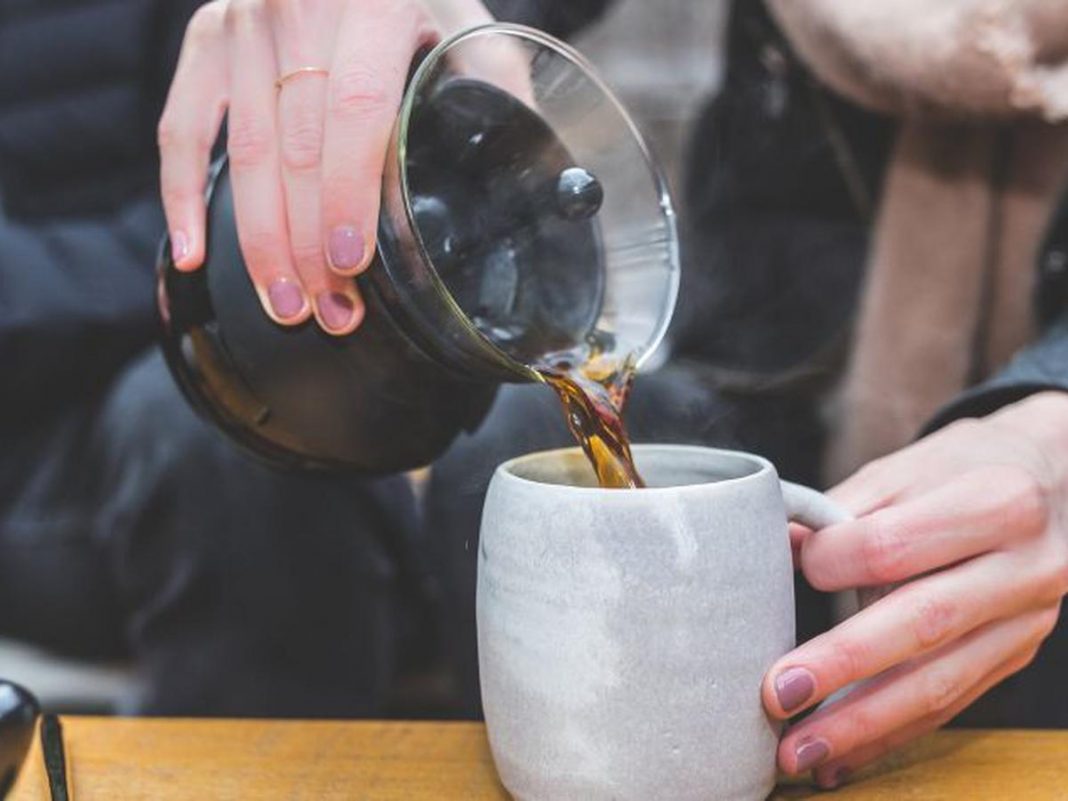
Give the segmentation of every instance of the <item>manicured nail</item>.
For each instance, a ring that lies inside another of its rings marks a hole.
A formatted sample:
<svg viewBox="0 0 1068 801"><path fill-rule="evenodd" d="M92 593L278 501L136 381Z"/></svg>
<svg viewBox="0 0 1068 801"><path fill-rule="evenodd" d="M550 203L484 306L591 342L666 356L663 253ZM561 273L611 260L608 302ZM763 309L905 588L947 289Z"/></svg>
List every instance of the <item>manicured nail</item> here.
<svg viewBox="0 0 1068 801"><path fill-rule="evenodd" d="M180 263L189 255L190 250L188 236L182 231L175 231L171 236L171 249L172 259L176 265Z"/></svg>
<svg viewBox="0 0 1068 801"><path fill-rule="evenodd" d="M278 318L284 320L295 317L303 311L305 304L304 296L298 285L285 279L280 279L275 281L269 286L267 294L271 307Z"/></svg>
<svg viewBox="0 0 1068 801"><path fill-rule="evenodd" d="M816 766L826 759L829 753L829 746L823 739L804 739L795 747L795 754L797 766L795 770L799 773L807 771Z"/></svg>
<svg viewBox="0 0 1068 801"><path fill-rule="evenodd" d="M335 270L350 272L361 266L364 260L366 249L366 245L363 235L355 228L348 226L338 226L330 232L328 244L328 253L331 265Z"/></svg>
<svg viewBox="0 0 1068 801"><path fill-rule="evenodd" d="M316 302L320 317L327 328L333 331L344 330L350 323L354 313L354 302L347 296L337 292L324 292L318 295Z"/></svg>
<svg viewBox="0 0 1068 801"><path fill-rule="evenodd" d="M789 668L778 675L775 681L775 690L780 705L784 711L788 713L800 707L809 700L815 689L813 676L807 669L796 668Z"/></svg>

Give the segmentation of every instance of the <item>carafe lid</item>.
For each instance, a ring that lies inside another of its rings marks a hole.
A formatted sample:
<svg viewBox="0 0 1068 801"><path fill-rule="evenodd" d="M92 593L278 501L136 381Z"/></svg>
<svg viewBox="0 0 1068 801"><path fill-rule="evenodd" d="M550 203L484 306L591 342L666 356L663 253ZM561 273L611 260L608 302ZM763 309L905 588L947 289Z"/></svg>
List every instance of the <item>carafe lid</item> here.
<svg viewBox="0 0 1068 801"><path fill-rule="evenodd" d="M454 325L478 336L489 354L527 370L547 354L585 345L633 357L639 363L659 344L670 319L678 291L679 267L675 218L667 188L638 131L616 98L577 52L545 34L522 26L495 24L465 31L435 48L414 73L401 110L384 208L404 217L391 231L405 231L420 262L430 267L425 280L411 276L417 305L423 292L428 307L444 298L457 319L429 321L440 330Z"/></svg>

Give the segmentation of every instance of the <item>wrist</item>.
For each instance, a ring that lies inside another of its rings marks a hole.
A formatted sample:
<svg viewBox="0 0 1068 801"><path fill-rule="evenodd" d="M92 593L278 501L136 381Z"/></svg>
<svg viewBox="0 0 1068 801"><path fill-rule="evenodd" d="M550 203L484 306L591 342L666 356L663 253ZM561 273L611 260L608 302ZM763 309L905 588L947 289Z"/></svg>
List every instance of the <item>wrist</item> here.
<svg viewBox="0 0 1068 801"><path fill-rule="evenodd" d="M1008 427L1017 435L1022 437L1058 468L1056 472L1063 477L1068 477L1068 393L1054 390L1038 392L1024 399L1005 407L986 418L992 423Z"/></svg>

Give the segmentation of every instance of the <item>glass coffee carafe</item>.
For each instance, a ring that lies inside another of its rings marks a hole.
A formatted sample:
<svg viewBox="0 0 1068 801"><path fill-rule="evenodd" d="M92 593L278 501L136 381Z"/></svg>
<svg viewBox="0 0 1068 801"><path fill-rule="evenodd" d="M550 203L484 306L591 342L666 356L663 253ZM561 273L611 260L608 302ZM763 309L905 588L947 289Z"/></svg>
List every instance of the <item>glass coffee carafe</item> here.
<svg viewBox="0 0 1068 801"><path fill-rule="evenodd" d="M385 473L426 465L443 452L459 432L475 428L488 411L499 383L541 380L534 366L546 355L586 346L643 360L661 340L673 310L678 286L678 256L674 214L664 181L627 114L581 56L561 42L530 28L500 24L471 29L442 43L420 60L409 81L386 160L376 259L357 282L367 307L364 321L354 333L340 338L323 333L312 321L293 328L277 326L263 312L241 259L226 161L215 164L209 192L207 258L201 271L183 274L174 268L167 243L161 248L159 289L164 351L176 379L195 408L245 448L279 465Z"/></svg>

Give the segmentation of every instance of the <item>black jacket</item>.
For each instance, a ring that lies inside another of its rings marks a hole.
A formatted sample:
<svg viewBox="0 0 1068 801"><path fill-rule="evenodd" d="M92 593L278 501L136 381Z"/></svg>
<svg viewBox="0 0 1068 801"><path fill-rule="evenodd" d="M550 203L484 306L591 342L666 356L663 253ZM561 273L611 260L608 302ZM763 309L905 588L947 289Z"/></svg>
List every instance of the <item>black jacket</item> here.
<svg viewBox="0 0 1068 801"><path fill-rule="evenodd" d="M154 336L154 251L164 226L158 198L158 169L155 130L186 21L198 3L187 0L0 0L0 188L4 209L0 222L0 431L9 448L32 428L45 425L65 408L81 404L100 390L132 356L151 344Z"/></svg>

